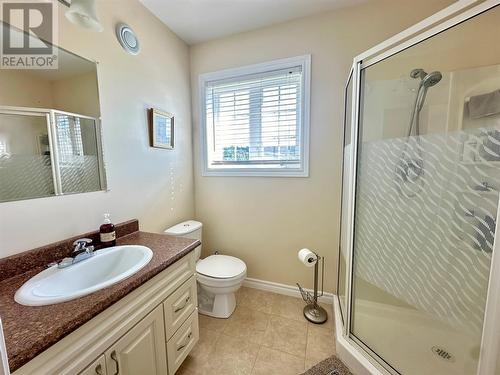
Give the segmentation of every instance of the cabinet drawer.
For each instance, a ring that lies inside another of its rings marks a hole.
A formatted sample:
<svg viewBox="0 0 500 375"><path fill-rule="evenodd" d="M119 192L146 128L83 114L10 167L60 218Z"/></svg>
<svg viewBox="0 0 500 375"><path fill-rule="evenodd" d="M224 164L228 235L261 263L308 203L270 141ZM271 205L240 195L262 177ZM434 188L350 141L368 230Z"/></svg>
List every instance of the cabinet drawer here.
<svg viewBox="0 0 500 375"><path fill-rule="evenodd" d="M166 340L170 339L183 323L191 314L197 306L197 288L195 275L193 276L183 284L172 294L167 298L163 304L164 306L165 325L166 333Z"/></svg>
<svg viewBox="0 0 500 375"><path fill-rule="evenodd" d="M199 338L198 317L198 312L196 308L173 336L167 343L168 367L169 374L174 374L197 342Z"/></svg>

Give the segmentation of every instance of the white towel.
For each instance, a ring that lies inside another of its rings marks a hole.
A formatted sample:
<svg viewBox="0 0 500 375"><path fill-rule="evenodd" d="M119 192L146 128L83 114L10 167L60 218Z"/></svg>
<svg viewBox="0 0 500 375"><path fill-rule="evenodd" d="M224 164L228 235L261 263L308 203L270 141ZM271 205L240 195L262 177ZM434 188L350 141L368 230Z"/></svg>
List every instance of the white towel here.
<svg viewBox="0 0 500 375"><path fill-rule="evenodd" d="M477 119L493 115L500 113L500 90L497 90L490 93L474 96L471 97L468 104L469 113L470 119Z"/></svg>

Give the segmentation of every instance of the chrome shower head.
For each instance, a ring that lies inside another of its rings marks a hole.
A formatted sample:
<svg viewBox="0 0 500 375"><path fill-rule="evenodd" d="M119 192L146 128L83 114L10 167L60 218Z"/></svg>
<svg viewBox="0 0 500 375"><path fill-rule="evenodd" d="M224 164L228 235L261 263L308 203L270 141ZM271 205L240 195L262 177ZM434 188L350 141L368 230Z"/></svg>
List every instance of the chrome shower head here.
<svg viewBox="0 0 500 375"><path fill-rule="evenodd" d="M422 80L422 85L427 88L436 85L442 79L442 75L441 72L437 71L435 71L426 75Z"/></svg>
<svg viewBox="0 0 500 375"><path fill-rule="evenodd" d="M441 72L437 71L432 72L428 74L424 69L418 68L417 69L413 69L410 73L410 77L415 79L420 78L421 82L420 85L426 88L427 88L431 87L435 85L442 79L442 75Z"/></svg>

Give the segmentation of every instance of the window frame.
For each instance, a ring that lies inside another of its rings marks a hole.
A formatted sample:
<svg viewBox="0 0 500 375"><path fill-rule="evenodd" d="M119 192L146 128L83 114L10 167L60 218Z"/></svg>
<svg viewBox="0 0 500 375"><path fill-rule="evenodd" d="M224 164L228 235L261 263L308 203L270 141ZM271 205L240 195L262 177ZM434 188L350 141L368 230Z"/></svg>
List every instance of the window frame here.
<svg viewBox="0 0 500 375"><path fill-rule="evenodd" d="M202 155L202 176L227 176L242 177L246 176L265 177L309 177L309 144L310 122L310 96L311 74L311 55L298 56L245 66L227 69L199 75L199 110L200 136ZM228 79L232 79L252 74L263 74L278 70L291 68L300 66L302 71L301 84L301 112L300 147L301 153L300 164L300 168L264 168L260 167L256 168L238 168L236 164L234 168L220 168L209 166L208 158L206 116L206 84L209 82Z"/></svg>

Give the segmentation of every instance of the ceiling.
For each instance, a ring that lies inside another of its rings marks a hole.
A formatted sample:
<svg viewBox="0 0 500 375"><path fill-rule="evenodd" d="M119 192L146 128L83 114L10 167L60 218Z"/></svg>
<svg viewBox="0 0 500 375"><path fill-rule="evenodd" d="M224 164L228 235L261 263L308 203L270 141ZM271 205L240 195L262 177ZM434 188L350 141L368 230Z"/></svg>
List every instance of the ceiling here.
<svg viewBox="0 0 500 375"><path fill-rule="evenodd" d="M182 39L189 44L194 44L240 32L246 31L322 12L355 5L367 0L140 0L144 5Z"/></svg>

